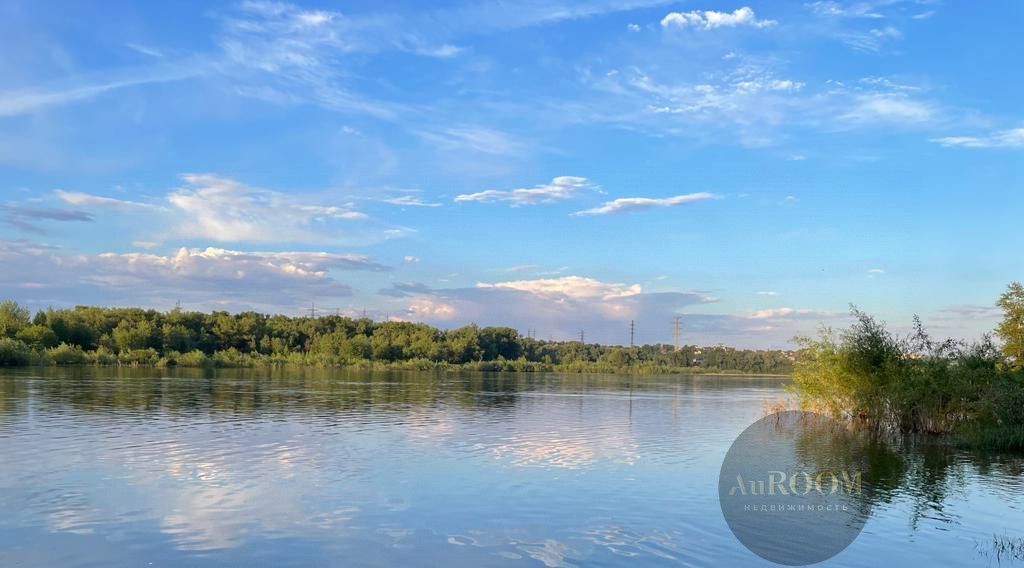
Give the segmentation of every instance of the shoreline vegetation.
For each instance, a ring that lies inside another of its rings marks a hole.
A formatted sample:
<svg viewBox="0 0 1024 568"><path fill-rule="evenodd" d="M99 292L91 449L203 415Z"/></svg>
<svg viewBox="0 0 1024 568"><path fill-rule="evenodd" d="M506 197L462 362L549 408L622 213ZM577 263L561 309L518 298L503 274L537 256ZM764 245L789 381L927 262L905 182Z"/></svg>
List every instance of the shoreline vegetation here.
<svg viewBox="0 0 1024 568"><path fill-rule="evenodd" d="M1003 311L1003 319L994 331L1002 345L998 346L989 335L974 343L952 340L937 341L931 338L917 317L912 333L900 338L871 316L853 308L854 325L837 333L825 328L814 338L797 339L800 349L789 388L803 408L829 414L880 436L919 436L979 449L1006 450L1024 450L1024 286L1016 282L1011 284L995 304Z"/></svg>
<svg viewBox="0 0 1024 568"><path fill-rule="evenodd" d="M206 313L173 310L166 312L136 308L81 307L39 310L35 314L9 299L0 303L0 366L96 365L101 366L242 368L268 366L293 366L373 370L474 371L657 374L705 374L751 376L789 376L796 353L782 350L744 350L721 346L707 347L652 344L629 347L572 341L546 341L524 336L511 327L481 327L473 324L446 331L426 324L339 316L293 317L246 312L235 314L221 311Z"/></svg>

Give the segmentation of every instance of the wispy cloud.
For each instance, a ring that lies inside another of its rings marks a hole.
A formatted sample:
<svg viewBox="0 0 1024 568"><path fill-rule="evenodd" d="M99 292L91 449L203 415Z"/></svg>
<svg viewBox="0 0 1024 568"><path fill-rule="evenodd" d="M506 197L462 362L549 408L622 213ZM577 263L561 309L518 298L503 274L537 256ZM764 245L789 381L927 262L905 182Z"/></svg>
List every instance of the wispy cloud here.
<svg viewBox="0 0 1024 568"><path fill-rule="evenodd" d="M475 193L458 195L453 199L457 202L507 202L513 206L532 205L565 200L574 197L584 190L596 190L597 186L591 183L587 178L574 176L562 176L552 179L550 183L524 188L519 188L508 190L498 190L490 189Z"/></svg>
<svg viewBox="0 0 1024 568"><path fill-rule="evenodd" d="M881 93L862 93L854 94L846 111L838 118L842 121L850 123L863 124L885 122L916 123L924 123L933 119L937 114L937 109L930 103L916 99L907 93L897 92L885 92Z"/></svg>
<svg viewBox="0 0 1024 568"><path fill-rule="evenodd" d="M408 195L382 199L382 201L391 205L421 207L440 207L440 203L427 202L423 201L420 197Z"/></svg>
<svg viewBox="0 0 1024 568"><path fill-rule="evenodd" d="M936 11L915 12L924 2L917 0L870 0L855 2L820 1L805 4L811 13L821 18L824 34L829 35L856 50L871 53L880 51L892 42L903 39L905 33L898 25L909 24L912 19L918 21L932 17Z"/></svg>
<svg viewBox="0 0 1024 568"><path fill-rule="evenodd" d="M339 229L335 223L366 220L368 216L352 209L351 205L323 205L302 203L292 195L251 187L232 179L212 174L187 174L182 177L186 185L168 195L167 200L181 218L178 229L179 234L191 238L201 238L224 242L319 242L337 237Z"/></svg>
<svg viewBox="0 0 1024 568"><path fill-rule="evenodd" d="M751 148L775 145L802 129L829 131L876 128L882 126L925 127L952 121L958 113L935 102L927 89L881 77L866 77L849 81L835 80L811 83L793 77L781 76L770 65L737 57L721 64L722 68L706 74L698 82L680 81L672 66L646 68L639 64L585 75L584 80L597 93L607 97L600 113L592 113L589 120L603 120L659 135L695 137L719 141L722 131Z"/></svg>
<svg viewBox="0 0 1024 568"><path fill-rule="evenodd" d="M131 87L149 84L182 80L208 72L207 66L201 61L194 60L150 69L137 70L123 73L126 78L105 81L101 80L85 81L81 84L66 85L49 88L26 89L0 92L0 117L26 114L65 104L87 100L109 92Z"/></svg>
<svg viewBox="0 0 1024 568"><path fill-rule="evenodd" d="M660 23L663 28L680 27L678 28L693 27L708 30L719 28L745 26L757 28L765 28L777 25L777 21L757 18L753 10L748 7L742 7L731 12L707 11L673 12L669 13L661 19Z"/></svg>
<svg viewBox="0 0 1024 568"><path fill-rule="evenodd" d="M996 306L974 305L957 305L942 309L936 319L953 320L990 320L998 318L1002 315L1002 310Z"/></svg>
<svg viewBox="0 0 1024 568"><path fill-rule="evenodd" d="M822 16L850 18L861 18L880 19L886 17L877 9L881 6L888 4L893 4L892 0L878 1L852 2L841 3L836 1L817 1L806 4L809 10L815 14Z"/></svg>
<svg viewBox="0 0 1024 568"><path fill-rule="evenodd" d="M71 192L58 189L53 193L62 201L69 204L79 206L90 206L124 208L144 208L153 207L153 205L139 202L94 195L81 192Z"/></svg>
<svg viewBox="0 0 1024 568"><path fill-rule="evenodd" d="M582 216L605 215L632 212L656 208L672 207L716 198L714 194L706 192L699 192L663 198L652 198L642 197L620 198L607 202L597 207L576 212L572 215Z"/></svg>
<svg viewBox="0 0 1024 568"><path fill-rule="evenodd" d="M933 138L932 141L948 147L957 146L971 148L1020 148L1024 147L1024 127L994 132L988 135L980 136L953 136Z"/></svg>
<svg viewBox="0 0 1024 568"><path fill-rule="evenodd" d="M92 222L95 218L89 213L84 211L67 209L32 206L12 203L8 204L0 204L0 222L14 227L25 232L35 234L45 234L45 230L36 223L43 221L72 222Z"/></svg>
<svg viewBox="0 0 1024 568"><path fill-rule="evenodd" d="M878 28L872 28L865 30L852 30L840 32L836 34L839 39L847 45L857 50L867 52L879 52L889 41L898 40L903 38L903 33L894 26L891 25Z"/></svg>
<svg viewBox="0 0 1024 568"><path fill-rule="evenodd" d="M160 50L150 46L134 43L128 43L124 45L134 51L140 54L155 58L164 58L164 53Z"/></svg>
<svg viewBox="0 0 1024 568"><path fill-rule="evenodd" d="M467 151L502 156L521 154L526 150L526 144L497 129L471 125L461 125L437 130L419 130L415 133L423 139L436 145L445 150L463 152Z"/></svg>
<svg viewBox="0 0 1024 568"><path fill-rule="evenodd" d="M836 314L829 312L819 310L787 307L756 310L749 315L749 318L757 320L765 320L785 318L821 319L835 316Z"/></svg>

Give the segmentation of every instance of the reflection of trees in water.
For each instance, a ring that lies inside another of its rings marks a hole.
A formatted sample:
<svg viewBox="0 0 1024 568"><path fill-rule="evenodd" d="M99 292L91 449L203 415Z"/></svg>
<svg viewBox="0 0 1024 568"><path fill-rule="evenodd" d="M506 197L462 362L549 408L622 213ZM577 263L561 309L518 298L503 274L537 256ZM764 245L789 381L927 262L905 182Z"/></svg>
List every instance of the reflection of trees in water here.
<svg viewBox="0 0 1024 568"><path fill-rule="evenodd" d="M118 410L181 412L194 411L245 413L318 413L334 411L345 412L369 407L385 411L441 403L472 406L494 404L493 397L475 397L474 393L486 387L477 379L477 384L462 384L458 388L446 389L441 376L392 372L370 373L354 373L309 369L237 369L215 370L191 369L158 370L70 368L55 370L45 378L32 382L31 393L20 393L21 397L31 396L36 405L69 405L78 410L89 412L106 412ZM515 393L516 389L497 384L500 392Z"/></svg>
<svg viewBox="0 0 1024 568"><path fill-rule="evenodd" d="M7 379L9 380L0 380L0 421L5 416L11 415L16 413L23 412L29 396L28 389L28 385L25 381Z"/></svg>
<svg viewBox="0 0 1024 568"><path fill-rule="evenodd" d="M0 381L0 413L17 413L30 398L37 405L69 405L78 410L90 412L118 410L182 412L192 410L235 412L311 412L356 410L370 406L375 410L399 410L410 407L445 404L470 409L507 410L522 402L522 393L577 393L601 391L669 391L677 394L734 387L748 383L745 379L729 378L668 383L627 376L578 374L476 373L454 374L395 371L370 372L356 370L274 367L258 369L155 369L69 367L34 370L37 381L11 380L7 373Z"/></svg>
<svg viewBox="0 0 1024 568"><path fill-rule="evenodd" d="M815 465L816 469L863 471L864 501L858 503L867 514L875 506L888 503L905 496L910 502L910 526L916 530L922 519L929 518L952 524L959 523L957 514L947 511L948 500L956 494L965 494L969 489L987 491L1006 501L1018 498L1024 490L1024 457L1019 455L965 451L927 439L910 437L882 437L867 431L854 429L829 421L816 424L811 423L799 429L795 442L795 451L798 459Z"/></svg>

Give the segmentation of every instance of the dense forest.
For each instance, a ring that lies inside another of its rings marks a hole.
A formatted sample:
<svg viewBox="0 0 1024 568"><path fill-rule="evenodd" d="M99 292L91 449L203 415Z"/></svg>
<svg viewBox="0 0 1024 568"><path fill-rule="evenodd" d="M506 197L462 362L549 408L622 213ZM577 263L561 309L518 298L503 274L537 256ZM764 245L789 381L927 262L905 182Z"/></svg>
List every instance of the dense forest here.
<svg viewBox="0 0 1024 568"><path fill-rule="evenodd" d="M41 310L34 314L14 301L0 302L0 365L71 364L247 367L264 364L293 364L319 366L361 366L421 369L459 367L474 370L616 372L731 372L761 374L786 374L792 370L793 352L765 350L740 350L722 346L710 347L682 346L678 351L669 345L613 346L575 341L545 341L523 336L513 328L470 325L447 330L420 323L358 319L340 316L294 317L246 312L235 314L221 311L204 313L175 310L164 312L135 308L79 307Z"/></svg>

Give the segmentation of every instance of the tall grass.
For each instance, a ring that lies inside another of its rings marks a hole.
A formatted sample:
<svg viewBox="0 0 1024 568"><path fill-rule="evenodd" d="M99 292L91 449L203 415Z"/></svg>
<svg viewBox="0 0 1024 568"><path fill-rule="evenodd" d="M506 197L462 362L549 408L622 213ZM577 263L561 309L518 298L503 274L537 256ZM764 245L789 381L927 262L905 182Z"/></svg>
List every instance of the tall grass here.
<svg viewBox="0 0 1024 568"><path fill-rule="evenodd" d="M837 333L825 328L816 338L799 338L801 350L796 361L791 388L805 407L814 407L837 418L855 422L878 433L903 434L917 433L942 435L958 443L1002 449L1024 449L1024 374L1008 368L1005 358L988 338L972 344L949 340L934 342L915 318L915 330L905 338L897 337L869 315L854 309L855 324Z"/></svg>

